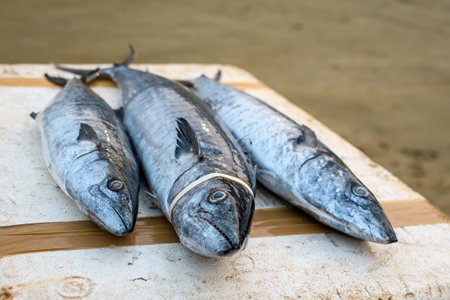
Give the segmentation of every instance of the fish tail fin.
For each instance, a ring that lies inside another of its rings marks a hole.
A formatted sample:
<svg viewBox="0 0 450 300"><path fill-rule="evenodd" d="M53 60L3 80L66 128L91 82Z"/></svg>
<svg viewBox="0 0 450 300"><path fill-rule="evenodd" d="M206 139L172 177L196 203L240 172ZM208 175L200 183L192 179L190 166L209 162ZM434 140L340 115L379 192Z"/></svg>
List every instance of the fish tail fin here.
<svg viewBox="0 0 450 300"><path fill-rule="evenodd" d="M88 83L102 76L100 68L96 68L98 69L94 70L90 73L89 73L81 78L82 81L87 84Z"/></svg>
<svg viewBox="0 0 450 300"><path fill-rule="evenodd" d="M54 67L59 70L70 73L78 75L80 75L83 81L83 82L88 83L95 79L99 78L100 79L107 79L110 77L102 73L101 69L99 68L92 70L86 70L70 68L57 64L54 64Z"/></svg>
<svg viewBox="0 0 450 300"><path fill-rule="evenodd" d="M64 86L67 82L68 80L64 78L61 77L51 76L46 73L44 75L46 79L53 83L57 84L58 85Z"/></svg>
<svg viewBox="0 0 450 300"><path fill-rule="evenodd" d="M31 118L34 119L35 119L38 114L39 113L31 112L30 115Z"/></svg>
<svg viewBox="0 0 450 300"><path fill-rule="evenodd" d="M132 43L129 44L130 54L120 63L114 63L114 66L128 66L133 62L135 61L138 55L136 52L134 47Z"/></svg>
<svg viewBox="0 0 450 300"><path fill-rule="evenodd" d="M106 74L99 68L92 70L86 70L70 68L58 64L54 64L54 67L62 71L68 72L73 74L80 75L85 83L88 83L95 79L108 79L111 77ZM133 62L137 58L137 54L133 45L130 42L129 46L130 50L130 54L120 63L114 63L114 66L127 66Z"/></svg>
<svg viewBox="0 0 450 300"><path fill-rule="evenodd" d="M55 65L58 69L72 73L76 74L81 75L81 76L80 80L85 83L88 83L92 81L101 76L101 72L99 68L98 68L94 70L78 70L62 67L58 66L60 65ZM44 74L45 78L51 82L61 86L63 86L69 81L66 79L61 77L51 76L47 74Z"/></svg>

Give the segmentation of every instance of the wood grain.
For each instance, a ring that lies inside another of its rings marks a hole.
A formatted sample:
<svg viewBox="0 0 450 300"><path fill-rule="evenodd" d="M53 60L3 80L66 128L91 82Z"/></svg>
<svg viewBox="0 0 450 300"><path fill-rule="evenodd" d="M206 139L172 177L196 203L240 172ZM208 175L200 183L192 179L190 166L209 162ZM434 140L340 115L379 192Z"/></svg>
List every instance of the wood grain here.
<svg viewBox="0 0 450 300"><path fill-rule="evenodd" d="M11 87L56 87L59 86L49 81L44 78L34 78L12 77L0 77L0 86ZM230 82L228 81L223 83L230 85L243 90L252 88L253 89L268 89L268 87L262 83L238 82ZM115 83L111 81L102 79L99 79L87 84L91 87L117 87Z"/></svg>
<svg viewBox="0 0 450 300"><path fill-rule="evenodd" d="M138 219L133 233L123 237L118 237L100 229L93 223L88 221L59 222L15 225L0 228L0 257L21 254L45 251L68 250L100 248L116 246L148 245L180 242L171 224L163 217L146 217ZM304 234L330 233L336 231L318 222L304 213L292 207L255 210L250 236L255 238ZM382 205L393 226L398 227L431 224L450 223L450 219L425 200L400 200L398 201L385 201Z"/></svg>

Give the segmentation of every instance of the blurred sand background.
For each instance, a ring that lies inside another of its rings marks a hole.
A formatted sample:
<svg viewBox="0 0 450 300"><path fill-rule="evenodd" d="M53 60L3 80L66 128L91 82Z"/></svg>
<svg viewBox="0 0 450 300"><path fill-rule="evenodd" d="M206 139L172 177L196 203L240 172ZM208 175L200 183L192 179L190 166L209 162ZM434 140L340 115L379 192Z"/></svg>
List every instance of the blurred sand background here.
<svg viewBox="0 0 450 300"><path fill-rule="evenodd" d="M362 150L376 162L383 166L446 213L450 213L450 2L443 0L419 1L413 0L381 1L302 1L298 0L260 1L197 1L48 1L17 0L0 2L0 63L108 63L121 60L128 52L127 43L132 42L139 53L138 63L211 63L232 64L247 70Z"/></svg>

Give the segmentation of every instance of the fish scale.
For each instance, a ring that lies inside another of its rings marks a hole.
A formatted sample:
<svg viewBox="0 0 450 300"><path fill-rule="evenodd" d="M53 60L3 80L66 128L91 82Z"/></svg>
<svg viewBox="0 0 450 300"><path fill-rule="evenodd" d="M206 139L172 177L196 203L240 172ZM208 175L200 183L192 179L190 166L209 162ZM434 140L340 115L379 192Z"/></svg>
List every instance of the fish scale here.
<svg viewBox="0 0 450 300"><path fill-rule="evenodd" d="M89 218L102 228L116 235L124 235L130 233L135 226L138 204L138 166L131 148L131 144L114 112L105 101L92 91L80 79L71 79L64 87L50 104L40 113L32 114L37 122L40 130L44 157L48 168L52 176L61 188ZM111 182L115 183L119 188L111 188Z"/></svg>
<svg viewBox="0 0 450 300"><path fill-rule="evenodd" d="M209 105L215 116L234 136L247 151L253 163L257 165L257 179L268 188L294 205L302 209L321 222L351 236L379 243L391 243L397 241L394 231L381 206L372 193L368 190L342 161L316 137L312 130L295 122L258 99L235 88L220 83L215 80L202 76L184 83L192 89L205 104Z"/></svg>
<svg viewBox="0 0 450 300"><path fill-rule="evenodd" d="M116 66L101 71L102 75L107 75L117 82L122 92L123 121L133 143L150 187L151 193L168 219L173 225L182 243L190 249L202 255L215 257L234 254L244 249L248 239L248 233L254 209L254 196L256 177L253 167L241 148L224 129L218 126L211 115L206 110L204 104L180 84L150 73L131 69L125 66Z"/></svg>

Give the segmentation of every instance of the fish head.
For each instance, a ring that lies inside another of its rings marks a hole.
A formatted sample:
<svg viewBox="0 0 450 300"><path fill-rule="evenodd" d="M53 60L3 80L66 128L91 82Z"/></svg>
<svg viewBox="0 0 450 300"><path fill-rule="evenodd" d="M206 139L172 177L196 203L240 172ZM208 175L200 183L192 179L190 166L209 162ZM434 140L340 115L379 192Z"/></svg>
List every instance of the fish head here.
<svg viewBox="0 0 450 300"><path fill-rule="evenodd" d="M101 228L117 236L122 236L132 232L136 221L138 206L138 180L137 172L129 172L129 174L121 174L113 164L106 160L97 160L76 169L73 173L70 181L66 180L65 185L67 192L75 201L81 210L95 223Z"/></svg>
<svg viewBox="0 0 450 300"><path fill-rule="evenodd" d="M171 221L180 239L181 243L191 250L204 256L215 257L230 256L245 249L248 240L248 236L254 209L254 194L241 184L228 179L216 177L208 180L196 186L184 195L174 207L172 212Z"/></svg>
<svg viewBox="0 0 450 300"><path fill-rule="evenodd" d="M366 186L365 187L340 159L336 157L333 153L329 152L317 156L305 162L300 169L301 187L300 195L305 199L314 207L310 210L315 217L323 223L338 230L354 237L378 243L386 244L397 242L397 238L393 229L379 202Z"/></svg>

